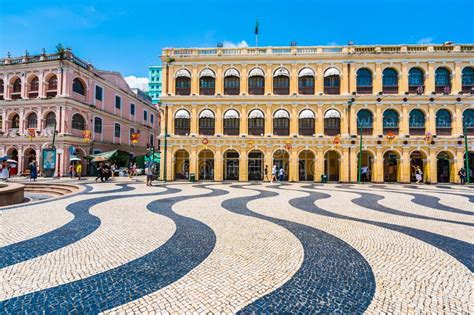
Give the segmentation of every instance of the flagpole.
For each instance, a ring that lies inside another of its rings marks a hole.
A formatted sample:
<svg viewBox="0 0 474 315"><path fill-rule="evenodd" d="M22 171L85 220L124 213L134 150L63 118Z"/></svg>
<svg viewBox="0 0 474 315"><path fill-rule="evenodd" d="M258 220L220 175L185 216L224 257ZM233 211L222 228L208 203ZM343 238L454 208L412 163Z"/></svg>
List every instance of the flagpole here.
<svg viewBox="0 0 474 315"><path fill-rule="evenodd" d="M258 47L258 34L256 34L255 37L256 47Z"/></svg>

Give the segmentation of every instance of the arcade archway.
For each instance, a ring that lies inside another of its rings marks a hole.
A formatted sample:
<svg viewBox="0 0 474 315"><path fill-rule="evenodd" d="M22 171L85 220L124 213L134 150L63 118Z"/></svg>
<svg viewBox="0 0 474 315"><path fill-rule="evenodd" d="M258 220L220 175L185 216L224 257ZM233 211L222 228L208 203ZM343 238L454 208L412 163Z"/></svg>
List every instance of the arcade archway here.
<svg viewBox="0 0 474 315"><path fill-rule="evenodd" d="M338 151L332 150L325 152L324 160L325 158L324 165L324 173L327 177L329 181L339 181L340 175L340 159L341 157Z"/></svg>
<svg viewBox="0 0 474 315"><path fill-rule="evenodd" d="M174 176L175 180L178 180L189 179L189 153L185 150L179 150L175 152L174 159Z"/></svg>
<svg viewBox="0 0 474 315"><path fill-rule="evenodd" d="M207 149L200 152L198 157L198 161L199 179L202 180L214 180L214 153Z"/></svg>

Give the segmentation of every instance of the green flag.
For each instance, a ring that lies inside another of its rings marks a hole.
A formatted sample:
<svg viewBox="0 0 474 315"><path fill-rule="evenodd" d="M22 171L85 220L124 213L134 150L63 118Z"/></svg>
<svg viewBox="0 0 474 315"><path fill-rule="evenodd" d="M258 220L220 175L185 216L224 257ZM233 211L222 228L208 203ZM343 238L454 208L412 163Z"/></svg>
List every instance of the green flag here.
<svg viewBox="0 0 474 315"><path fill-rule="evenodd" d="M259 27L258 18L256 19L255 30L255 35L258 35L259 33Z"/></svg>

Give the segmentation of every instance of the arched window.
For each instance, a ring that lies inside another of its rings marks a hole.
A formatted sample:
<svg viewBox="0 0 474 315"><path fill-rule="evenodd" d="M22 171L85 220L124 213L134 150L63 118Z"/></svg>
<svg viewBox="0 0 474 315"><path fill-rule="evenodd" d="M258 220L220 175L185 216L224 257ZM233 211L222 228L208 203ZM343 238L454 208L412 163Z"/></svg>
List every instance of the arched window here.
<svg viewBox="0 0 474 315"><path fill-rule="evenodd" d="M289 134L289 127L290 117L287 111L282 109L279 109L281 110L277 110L274 114L273 121L273 133L274 135L283 136L288 136Z"/></svg>
<svg viewBox="0 0 474 315"><path fill-rule="evenodd" d="M310 95L314 94L315 75L313 70L310 68L304 68L299 72L298 77L298 93L304 95Z"/></svg>
<svg viewBox="0 0 474 315"><path fill-rule="evenodd" d="M214 72L210 69L205 68L207 69L202 70L200 76L200 95L214 95L215 93L215 76Z"/></svg>
<svg viewBox="0 0 474 315"><path fill-rule="evenodd" d="M465 67L462 72L462 91L463 93L467 93L474 94L474 68L472 67Z"/></svg>
<svg viewBox="0 0 474 315"><path fill-rule="evenodd" d="M85 96L85 86L82 81L78 78L75 78L73 81L73 90L74 92L79 94Z"/></svg>
<svg viewBox="0 0 474 315"><path fill-rule="evenodd" d="M58 83L57 76L55 75L53 75L49 78L47 86L46 95L48 97L55 97L57 94Z"/></svg>
<svg viewBox="0 0 474 315"><path fill-rule="evenodd" d="M56 123L56 117L54 112L51 112L47 114L45 121L45 128L54 128Z"/></svg>
<svg viewBox="0 0 474 315"><path fill-rule="evenodd" d="M464 126L468 135L474 135L474 109L468 109L463 112L463 128Z"/></svg>
<svg viewBox="0 0 474 315"><path fill-rule="evenodd" d="M412 135L425 135L425 117L424 112L418 109L414 109L410 112L409 117L409 134Z"/></svg>
<svg viewBox="0 0 474 315"><path fill-rule="evenodd" d="M174 131L175 135L189 135L190 131L190 117L191 119L189 112L183 109L181 109L176 112L174 119L175 119L174 124Z"/></svg>
<svg viewBox="0 0 474 315"><path fill-rule="evenodd" d="M0 81L0 100L4 100L4 82L1 78Z"/></svg>
<svg viewBox="0 0 474 315"><path fill-rule="evenodd" d="M262 111L255 109L250 112L248 118L248 131L249 135L253 135L257 136L265 134L264 133L265 121L265 117Z"/></svg>
<svg viewBox="0 0 474 315"><path fill-rule="evenodd" d="M420 95L424 93L424 75L423 71L419 68L414 67L416 68L411 68L409 71L408 84L409 82L409 93L417 94Z"/></svg>
<svg viewBox="0 0 474 315"><path fill-rule="evenodd" d="M287 69L283 68L280 68L275 71L273 78L273 93L277 95L288 95L289 93L289 73Z"/></svg>
<svg viewBox="0 0 474 315"><path fill-rule="evenodd" d="M452 119L451 118L451 114L448 110L444 109L441 109L436 112L436 134L439 135L451 135L451 123Z"/></svg>
<svg viewBox="0 0 474 315"><path fill-rule="evenodd" d="M240 76L239 72L235 69L234 68L230 68L225 71L224 76L224 94L227 95L239 95L240 93Z"/></svg>
<svg viewBox="0 0 474 315"><path fill-rule="evenodd" d="M22 90L21 82L20 78L17 78L13 83L12 91L11 95L11 99L13 100L20 99L21 97L21 88Z"/></svg>
<svg viewBox="0 0 474 315"><path fill-rule="evenodd" d="M37 114L33 112L34 113L30 113L27 119L27 128L37 128Z"/></svg>
<svg viewBox="0 0 474 315"><path fill-rule="evenodd" d="M395 135L398 135L399 131L399 116L398 112L392 109L388 109L384 111L383 116L383 131L384 135L391 133Z"/></svg>
<svg viewBox="0 0 474 315"><path fill-rule="evenodd" d="M310 136L314 135L315 131L315 116L314 112L308 109L303 109L300 113L298 117L299 129L299 135L306 136Z"/></svg>
<svg viewBox="0 0 474 315"><path fill-rule="evenodd" d="M386 68L383 72L383 80L382 92L385 94L398 94L398 74L396 70L392 68Z"/></svg>
<svg viewBox="0 0 474 315"><path fill-rule="evenodd" d="M440 67L436 69L435 76L435 92L437 93L450 94L451 90L451 75L449 70L445 67Z"/></svg>
<svg viewBox="0 0 474 315"><path fill-rule="evenodd" d="M372 94L373 89L372 84L372 74L370 70L366 68L362 68L357 71L357 93L360 94Z"/></svg>
<svg viewBox="0 0 474 315"><path fill-rule="evenodd" d="M14 114L11 119L11 128L14 129L19 129L20 125L20 119L18 114Z"/></svg>
<svg viewBox="0 0 474 315"><path fill-rule="evenodd" d="M200 113L199 118L199 134L202 135L214 135L215 131L215 116L213 112L211 110L205 109Z"/></svg>
<svg viewBox="0 0 474 315"><path fill-rule="evenodd" d="M263 71L259 68L254 68L249 72L248 85L248 93L251 95L263 95L265 90L265 75Z"/></svg>
<svg viewBox="0 0 474 315"><path fill-rule="evenodd" d="M340 134L340 121L341 117L339 112L337 110L331 109L325 113L324 118L324 134L330 136L335 136Z"/></svg>
<svg viewBox="0 0 474 315"><path fill-rule="evenodd" d="M361 109L357 114L357 122L358 134L360 134L361 130L364 135L371 135L373 131L373 115L371 111L366 109Z"/></svg>
<svg viewBox="0 0 474 315"><path fill-rule="evenodd" d="M340 94L340 71L335 68L330 68L325 71L324 76L324 93L326 94L335 95Z"/></svg>
<svg viewBox="0 0 474 315"><path fill-rule="evenodd" d="M82 115L75 113L72 117L72 129L81 130L85 130L85 120Z"/></svg>
<svg viewBox="0 0 474 315"><path fill-rule="evenodd" d="M30 98L34 98L38 97L39 85L39 80L36 76L31 79L29 88L28 93L28 97Z"/></svg>
<svg viewBox="0 0 474 315"><path fill-rule="evenodd" d="M176 72L175 86L175 94L178 95L190 95L191 91L191 75L189 71L185 69L181 69Z"/></svg>
<svg viewBox="0 0 474 315"><path fill-rule="evenodd" d="M223 119L224 131L225 136L226 135L239 135L240 131L240 118L239 114L236 110L232 109L230 109L225 112Z"/></svg>

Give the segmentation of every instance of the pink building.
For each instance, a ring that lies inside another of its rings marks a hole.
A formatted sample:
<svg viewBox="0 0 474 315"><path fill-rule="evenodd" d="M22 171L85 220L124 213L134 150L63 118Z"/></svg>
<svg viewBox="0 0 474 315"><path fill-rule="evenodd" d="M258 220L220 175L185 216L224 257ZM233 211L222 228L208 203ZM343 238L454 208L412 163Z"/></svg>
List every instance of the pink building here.
<svg viewBox="0 0 474 315"><path fill-rule="evenodd" d="M148 99L132 91L119 72L99 70L75 56L69 49L62 53L39 55L0 59L0 156L7 155L18 161L18 173L28 173L28 164L34 159L38 160L41 172L43 151L52 147L55 125L56 129L55 146L57 159L55 174L66 175L72 157L76 156L81 158L90 154L118 149L138 155L144 154L149 145L158 148L159 112ZM132 143L131 134L139 134L138 143ZM82 159L84 174L86 171L86 161Z"/></svg>

